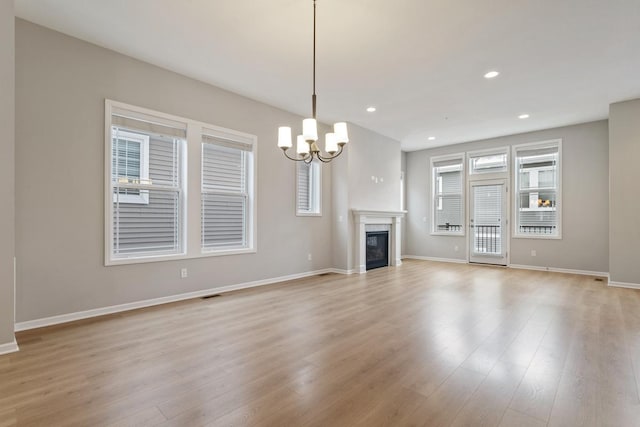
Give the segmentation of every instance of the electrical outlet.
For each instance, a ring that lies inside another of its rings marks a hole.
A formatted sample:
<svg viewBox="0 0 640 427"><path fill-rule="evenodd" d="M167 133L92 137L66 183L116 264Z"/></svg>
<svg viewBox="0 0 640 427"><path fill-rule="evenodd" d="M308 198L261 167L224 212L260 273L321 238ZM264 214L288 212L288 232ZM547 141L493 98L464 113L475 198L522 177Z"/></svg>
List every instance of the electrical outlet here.
<svg viewBox="0 0 640 427"><path fill-rule="evenodd" d="M343 216L341 215L339 216L338 217L338 222L343 222Z"/></svg>
<svg viewBox="0 0 640 427"><path fill-rule="evenodd" d="M182 268L180 272L180 275L182 279L186 278L188 277L188 273L187 268Z"/></svg>
<svg viewBox="0 0 640 427"><path fill-rule="evenodd" d="M426 216L422 218L423 222L427 222L427 217Z"/></svg>
<svg viewBox="0 0 640 427"><path fill-rule="evenodd" d="M537 254L536 250L531 250L531 255L532 257L536 257L537 255Z"/></svg>
<svg viewBox="0 0 640 427"><path fill-rule="evenodd" d="M312 261L312 255L310 252L308 255L308 261Z"/></svg>
<svg viewBox="0 0 640 427"><path fill-rule="evenodd" d="M454 246L454 251L457 252L459 251L459 247L457 246L458 245Z"/></svg>

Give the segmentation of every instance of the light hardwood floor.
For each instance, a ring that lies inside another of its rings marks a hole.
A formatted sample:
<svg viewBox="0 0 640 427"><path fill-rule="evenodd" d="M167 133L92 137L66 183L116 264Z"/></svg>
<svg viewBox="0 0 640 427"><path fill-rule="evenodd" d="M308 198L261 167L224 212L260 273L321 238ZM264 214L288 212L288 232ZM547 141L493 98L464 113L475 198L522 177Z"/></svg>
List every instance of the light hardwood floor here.
<svg viewBox="0 0 640 427"><path fill-rule="evenodd" d="M640 291L612 288L592 277L409 260L401 267L379 269L360 276L328 275L141 310L17 334L21 352L0 357L0 426L143 426L255 425L260 426L640 426L639 378L640 368Z"/></svg>

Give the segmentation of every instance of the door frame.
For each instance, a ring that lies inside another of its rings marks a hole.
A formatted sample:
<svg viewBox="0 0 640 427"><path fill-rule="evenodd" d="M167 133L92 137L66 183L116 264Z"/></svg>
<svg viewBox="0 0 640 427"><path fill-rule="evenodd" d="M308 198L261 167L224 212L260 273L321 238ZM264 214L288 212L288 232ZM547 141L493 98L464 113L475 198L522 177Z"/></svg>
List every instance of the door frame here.
<svg viewBox="0 0 640 427"><path fill-rule="evenodd" d="M494 176L479 176L474 179L467 180L467 193L466 226L470 233L466 237L466 262L481 265L485 263L471 262L471 255L472 247L471 240L475 233L475 226L473 232L470 226L472 201L472 185L493 185L500 184L504 185L505 190L503 202L505 210L505 217L502 226L503 242L505 253L505 262L504 266L510 266L510 246L510 201L509 180L508 176L498 176L490 174ZM503 266L503 264L494 264L486 263L486 265L490 265Z"/></svg>

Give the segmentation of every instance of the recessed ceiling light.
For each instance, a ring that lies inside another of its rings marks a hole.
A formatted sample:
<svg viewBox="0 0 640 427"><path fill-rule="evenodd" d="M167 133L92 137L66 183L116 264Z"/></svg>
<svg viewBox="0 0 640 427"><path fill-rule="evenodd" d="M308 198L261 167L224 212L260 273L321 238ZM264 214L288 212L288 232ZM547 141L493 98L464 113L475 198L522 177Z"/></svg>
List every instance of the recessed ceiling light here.
<svg viewBox="0 0 640 427"><path fill-rule="evenodd" d="M530 117L530 115L528 114L522 114L517 117L520 119L526 119Z"/></svg>
<svg viewBox="0 0 640 427"><path fill-rule="evenodd" d="M432 141L436 139L436 137L434 136L429 136L427 139L430 141Z"/></svg>
<svg viewBox="0 0 640 427"><path fill-rule="evenodd" d="M500 73L497 71L488 71L484 76L484 78L489 79L491 79L497 77Z"/></svg>
<svg viewBox="0 0 640 427"><path fill-rule="evenodd" d="M376 111L376 107L370 106L372 107L368 107L366 110L366 111L371 113Z"/></svg>

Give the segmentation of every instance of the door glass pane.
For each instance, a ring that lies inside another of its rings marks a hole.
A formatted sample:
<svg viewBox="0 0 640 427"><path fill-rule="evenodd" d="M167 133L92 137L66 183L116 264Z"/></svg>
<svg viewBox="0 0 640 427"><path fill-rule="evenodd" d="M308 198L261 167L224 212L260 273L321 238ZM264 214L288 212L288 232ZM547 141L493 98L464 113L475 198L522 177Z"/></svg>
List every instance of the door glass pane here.
<svg viewBox="0 0 640 427"><path fill-rule="evenodd" d="M502 255L502 209L503 199L502 184L490 185L474 186L473 199L473 249L475 254L479 254Z"/></svg>

